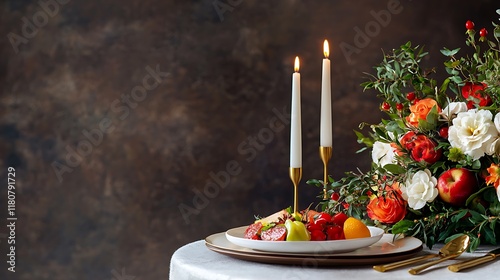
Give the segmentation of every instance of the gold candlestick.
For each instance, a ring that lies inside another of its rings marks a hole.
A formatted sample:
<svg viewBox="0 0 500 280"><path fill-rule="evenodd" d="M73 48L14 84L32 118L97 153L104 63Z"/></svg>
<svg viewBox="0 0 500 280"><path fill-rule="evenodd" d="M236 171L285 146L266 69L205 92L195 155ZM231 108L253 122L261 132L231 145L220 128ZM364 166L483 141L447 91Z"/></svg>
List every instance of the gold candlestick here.
<svg viewBox="0 0 500 280"><path fill-rule="evenodd" d="M290 167L289 170L289 174L291 179L294 186L294 215L298 214L298 183L300 182L302 175L302 167L294 168L295 167Z"/></svg>
<svg viewBox="0 0 500 280"><path fill-rule="evenodd" d="M331 159L332 155L332 147L328 147L320 146L319 149L320 156L324 166L324 194L323 199L326 200L328 199L327 193L328 175L328 168L327 168L329 160Z"/></svg>

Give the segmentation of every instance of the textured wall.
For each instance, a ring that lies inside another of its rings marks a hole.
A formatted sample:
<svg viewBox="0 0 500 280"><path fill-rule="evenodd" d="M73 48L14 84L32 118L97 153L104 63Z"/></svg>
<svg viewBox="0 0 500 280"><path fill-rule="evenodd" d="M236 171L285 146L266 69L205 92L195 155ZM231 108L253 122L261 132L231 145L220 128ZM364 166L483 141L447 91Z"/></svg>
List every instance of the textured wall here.
<svg viewBox="0 0 500 280"><path fill-rule="evenodd" d="M319 190L304 184L308 178L322 178L322 165L318 156L322 42L327 37L331 46L334 124L334 156L329 171L338 179L346 170L369 167L369 154L354 154L360 148L352 131L362 121L377 122L381 116L374 93L363 93L359 86L366 72L383 57L380 49L389 50L410 40L430 50L429 65L441 66L440 48L463 46L464 22L470 18L480 27L488 27L495 18L493 1L468 1L464 5L453 1L303 1L209 0L203 1L143 0L97 1L57 0L27 1L10 0L1 2L0 123L1 224L7 223L7 167L16 168L16 273L7 272L7 228L0 226L0 279L117 279L125 274L142 279L167 279L170 256L181 245L251 221L254 214L265 215L292 204L292 186L288 177L290 83L294 56L301 57L304 168L300 200L301 208L316 201ZM383 9L391 16L375 20ZM357 32L367 27L369 34L364 38ZM210 197L206 200L199 195L206 190ZM189 212L183 217L179 207ZM350 54L342 52L349 45Z"/></svg>

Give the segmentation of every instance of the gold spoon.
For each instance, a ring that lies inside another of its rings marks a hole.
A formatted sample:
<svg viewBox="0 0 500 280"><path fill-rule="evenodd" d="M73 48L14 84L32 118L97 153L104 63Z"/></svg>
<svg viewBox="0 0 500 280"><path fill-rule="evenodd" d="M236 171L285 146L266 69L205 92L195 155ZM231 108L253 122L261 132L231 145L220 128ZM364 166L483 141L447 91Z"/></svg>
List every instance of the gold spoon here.
<svg viewBox="0 0 500 280"><path fill-rule="evenodd" d="M415 275L419 273L425 269L449 259L453 259L459 256L466 251L470 243L470 239L468 235L462 235L452 240L448 243L439 251L439 255L440 259L427 263L409 270L409 273Z"/></svg>
<svg viewBox="0 0 500 280"><path fill-rule="evenodd" d="M467 235L463 235L452 240L443 246L439 252L439 254L430 254L405 260L387 264L383 265L377 265L372 267L379 272L385 272L397 268L412 264L428 259L438 257L445 252L450 252L451 249L457 247L456 244L460 244L464 242L463 239L467 238L467 246L469 242Z"/></svg>

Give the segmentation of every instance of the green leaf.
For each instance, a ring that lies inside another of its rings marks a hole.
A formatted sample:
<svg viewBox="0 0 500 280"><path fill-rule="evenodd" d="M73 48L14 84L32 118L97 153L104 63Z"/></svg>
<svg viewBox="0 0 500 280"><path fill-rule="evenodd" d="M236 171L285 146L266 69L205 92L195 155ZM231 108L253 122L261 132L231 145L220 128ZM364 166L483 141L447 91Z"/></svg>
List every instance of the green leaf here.
<svg viewBox="0 0 500 280"><path fill-rule="evenodd" d="M384 169L391 173L395 175L400 174L404 174L406 171L406 169L399 165L395 164L387 164L383 166Z"/></svg>
<svg viewBox="0 0 500 280"><path fill-rule="evenodd" d="M414 227L415 223L413 221L407 220L401 220L392 226L392 233L395 234L399 234L407 232L410 228Z"/></svg>
<svg viewBox="0 0 500 280"><path fill-rule="evenodd" d="M496 245L496 239L495 232L489 227L484 227L482 228L482 232L484 235L485 241L490 244Z"/></svg>
<svg viewBox="0 0 500 280"><path fill-rule="evenodd" d="M469 196L469 197L466 201L466 206L470 205L474 200L477 197L482 193L488 190L489 189L491 188L489 187L485 187L480 189L478 189L480 190L476 192Z"/></svg>
<svg viewBox="0 0 500 280"><path fill-rule="evenodd" d="M472 169L476 169L477 170L481 168L481 162L478 160L477 160L473 162L472 165Z"/></svg>
<svg viewBox="0 0 500 280"><path fill-rule="evenodd" d="M480 239L475 236L470 236L470 244L468 248L468 251L475 251L479 245L480 243Z"/></svg>
<svg viewBox="0 0 500 280"><path fill-rule="evenodd" d="M456 238L462 236L466 234L460 233L457 234L455 234L450 236L446 238L444 242L447 243Z"/></svg>
<svg viewBox="0 0 500 280"><path fill-rule="evenodd" d="M451 66L453 68L455 68L460 65L460 60L457 60L453 62L452 61Z"/></svg>
<svg viewBox="0 0 500 280"><path fill-rule="evenodd" d="M456 54L461 49L459 48L455 48L457 49L450 50L446 48L445 48L441 50L441 53L446 56L452 56Z"/></svg>
<svg viewBox="0 0 500 280"><path fill-rule="evenodd" d="M454 76L450 77L451 80L457 84L461 85L463 82L461 77L459 76Z"/></svg>
<svg viewBox="0 0 500 280"><path fill-rule="evenodd" d="M500 38L500 29L495 28L494 31L494 36L498 38L499 36Z"/></svg>
<svg viewBox="0 0 500 280"><path fill-rule="evenodd" d="M468 212L471 214L471 218L470 216L469 219L473 224L477 224L482 222L483 221L488 219L488 217L486 217L475 211L472 211L472 210Z"/></svg>
<svg viewBox="0 0 500 280"><path fill-rule="evenodd" d="M466 215L469 211L465 209L458 211L458 214L452 216L451 221L454 223L456 223Z"/></svg>
<svg viewBox="0 0 500 280"><path fill-rule="evenodd" d="M313 185L317 185L315 186L321 185L322 187L322 182L321 184L320 180L314 179L310 179L306 181L306 184Z"/></svg>

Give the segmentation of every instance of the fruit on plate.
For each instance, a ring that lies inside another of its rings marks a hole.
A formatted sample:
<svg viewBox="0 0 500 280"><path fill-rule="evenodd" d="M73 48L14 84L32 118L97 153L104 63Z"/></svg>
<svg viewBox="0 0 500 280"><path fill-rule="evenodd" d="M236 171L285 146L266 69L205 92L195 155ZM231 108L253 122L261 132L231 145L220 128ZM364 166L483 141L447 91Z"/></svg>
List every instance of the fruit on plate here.
<svg viewBox="0 0 500 280"><path fill-rule="evenodd" d="M262 240L269 241L284 241L287 236L287 231L288 231L286 227L282 225L277 225L275 226L262 231L260 236Z"/></svg>
<svg viewBox="0 0 500 280"><path fill-rule="evenodd" d="M345 220L343 227L343 230L345 238L345 239L364 238L371 237L371 235L370 231L366 225L361 221L353 217L350 217Z"/></svg>
<svg viewBox="0 0 500 280"><path fill-rule="evenodd" d="M461 206L465 205L467 198L476 191L477 187L477 181L474 173L468 169L462 168L451 168L440 175L437 186L440 197L443 201L455 206Z"/></svg>
<svg viewBox="0 0 500 280"><path fill-rule="evenodd" d="M307 228L311 233L311 240L316 241L334 240L338 240L345 239L342 226L344 222L347 218L347 215L341 212L337 213L332 216L325 212L318 212L317 214L308 218Z"/></svg>
<svg viewBox="0 0 500 280"><path fill-rule="evenodd" d="M262 223L258 222L256 222L247 227L247 228L244 233L244 237L247 239L252 239L256 240L260 239L261 232L263 225Z"/></svg>
<svg viewBox="0 0 500 280"><path fill-rule="evenodd" d="M284 209L275 213L263 218L256 220L255 223L257 223L258 222L263 224L264 225L278 221L279 219L285 217L283 216L287 216L288 213L286 209Z"/></svg>
<svg viewBox="0 0 500 280"><path fill-rule="evenodd" d="M307 241L311 240L311 236L305 225L302 221L293 221L289 219L288 218L285 222L285 226L287 234L286 236L286 240L289 241Z"/></svg>
<svg viewBox="0 0 500 280"><path fill-rule="evenodd" d="M290 209L284 209L264 218L258 219L245 230L244 237L248 239L271 241L317 241L336 240L371 237L371 235L367 226L361 221L352 217L348 217L345 213L340 212L332 215L326 212L319 212L307 209L301 212L298 218L291 213Z"/></svg>

